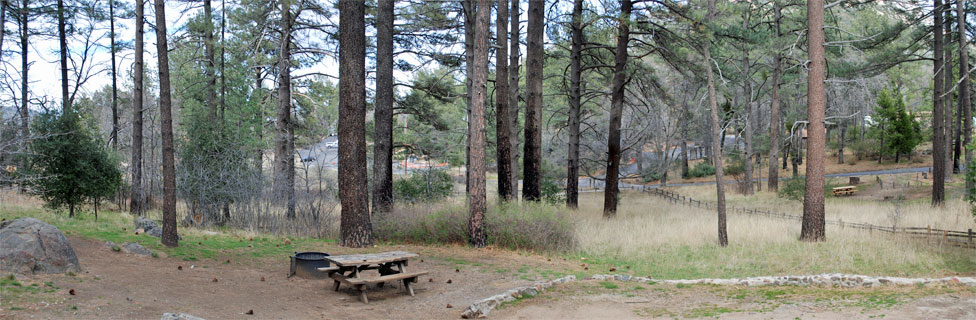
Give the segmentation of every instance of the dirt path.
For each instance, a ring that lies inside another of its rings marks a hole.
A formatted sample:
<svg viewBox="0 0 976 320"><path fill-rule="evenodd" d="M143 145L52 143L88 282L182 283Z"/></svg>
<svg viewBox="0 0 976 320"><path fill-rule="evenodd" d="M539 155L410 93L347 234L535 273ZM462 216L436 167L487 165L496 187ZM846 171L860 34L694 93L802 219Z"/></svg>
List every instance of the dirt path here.
<svg viewBox="0 0 976 320"><path fill-rule="evenodd" d="M369 290L369 305L361 304L355 292L344 287L340 292L332 292L331 281L286 278L288 263L286 258L251 263L247 261L183 261L178 259L142 257L113 252L100 242L77 238L70 238L84 270L78 275L48 275L17 278L25 287L34 284L41 288L57 288L51 292L25 295L12 306L0 306L0 319L57 318L157 319L165 312L182 312L210 319L237 319L244 318L265 319L310 319L458 318L466 305L491 294L529 283L512 272L496 272L501 268L546 263L545 259L502 251L461 250L449 247L415 247L391 246L390 250L403 249L420 253L423 260L411 261L411 269L431 271L415 286L416 296L412 297L390 287ZM322 251L340 253L346 249L330 246ZM483 258L496 262L490 266L479 263ZM254 316L245 314L252 309ZM73 288L75 295L69 293Z"/></svg>
<svg viewBox="0 0 976 320"><path fill-rule="evenodd" d="M497 319L664 319L687 318L756 319L863 319L874 318L897 319L976 319L976 292L971 288L908 289L900 288L883 289L781 288L725 288L709 286L678 287L669 285L644 285L584 281L565 286L493 312L489 317Z"/></svg>

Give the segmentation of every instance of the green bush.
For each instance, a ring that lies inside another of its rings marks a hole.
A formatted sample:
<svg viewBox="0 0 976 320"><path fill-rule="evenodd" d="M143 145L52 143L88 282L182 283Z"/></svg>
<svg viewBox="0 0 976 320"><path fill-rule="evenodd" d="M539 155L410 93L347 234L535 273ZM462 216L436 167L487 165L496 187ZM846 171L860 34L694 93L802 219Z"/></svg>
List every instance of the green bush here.
<svg viewBox="0 0 976 320"><path fill-rule="evenodd" d="M557 207L543 203L525 203L520 205L514 204L505 204L489 208L485 218L487 236L489 245L513 249L525 249L543 251L563 251L573 249L577 243L574 227L569 220ZM462 205L449 205L435 209L416 207L407 207L376 217L374 223L374 234L380 241L389 241L426 244L468 244L467 226L468 218L467 208Z"/></svg>
<svg viewBox="0 0 976 320"><path fill-rule="evenodd" d="M654 181L660 180L663 176L663 172L662 172L655 166L644 167L642 172L640 172L643 183L648 183Z"/></svg>
<svg viewBox="0 0 976 320"><path fill-rule="evenodd" d="M805 177L801 176L800 177L796 177L787 180L779 187L778 194L779 197L798 201L802 201L805 195Z"/></svg>
<svg viewBox="0 0 976 320"><path fill-rule="evenodd" d="M435 170L416 171L407 178L395 180L393 184L394 194L394 198L398 201L408 202L412 203L417 202L436 201L450 196L453 190L453 180L449 173L445 170Z"/></svg>
<svg viewBox="0 0 976 320"><path fill-rule="evenodd" d="M689 170L687 178L695 178L700 177L711 176L715 174L715 167L711 165L706 162L700 162L694 166L691 170Z"/></svg>
<svg viewBox="0 0 976 320"><path fill-rule="evenodd" d="M800 176L785 180L785 183L781 184L779 188L778 195L780 198L784 198L792 200L801 201L805 198L805 176ZM839 185L832 183L825 179L824 193L825 197L833 197L831 189Z"/></svg>
<svg viewBox="0 0 976 320"><path fill-rule="evenodd" d="M91 125L86 125L83 115L77 110L72 108L62 112L55 110L46 110L35 118L32 124L33 131L39 137L31 140L28 173L36 178L29 180L30 192L38 196L46 202L46 206L55 209L67 208L70 216L74 216L75 208L87 201L91 200L96 203L100 199L111 197L118 191L122 181L122 172L118 161L106 147Z"/></svg>

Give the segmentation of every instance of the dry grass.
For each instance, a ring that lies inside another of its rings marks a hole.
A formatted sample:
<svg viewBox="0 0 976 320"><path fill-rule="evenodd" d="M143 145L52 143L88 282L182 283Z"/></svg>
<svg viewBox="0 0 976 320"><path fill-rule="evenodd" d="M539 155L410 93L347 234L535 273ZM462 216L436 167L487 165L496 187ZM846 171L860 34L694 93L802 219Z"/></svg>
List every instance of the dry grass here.
<svg viewBox="0 0 976 320"><path fill-rule="evenodd" d="M723 249L717 245L717 218L713 211L670 204L663 199L639 193L623 193L616 219L602 219L602 193L581 194L581 208L576 214L580 254L593 263L630 267L638 274L666 278L730 277L837 272L883 275L930 276L952 274L976 274L976 256L971 249L944 247L900 236L828 227L826 243L808 243L797 241L801 225L796 221L732 214L728 216L729 247ZM847 215L852 221L860 219L866 222L882 220L886 217L884 207L872 208L878 204L849 205L831 202L830 211ZM913 205L906 212L905 221L920 222L925 210ZM947 225L956 219L941 213L939 222ZM761 202L771 205L778 200L763 198Z"/></svg>
<svg viewBox="0 0 976 320"><path fill-rule="evenodd" d="M933 208L929 203L929 186L880 191L878 196L861 196L839 198L827 197L825 207L826 220L841 220L845 222L867 223L882 226L913 227L922 227L931 226L932 228L964 231L971 228L976 230L976 221L969 210L968 204L956 192L949 192L949 200L944 208ZM802 202L783 199L770 192L760 192L750 196L728 192L727 197L728 205L734 207L757 209L800 215L802 211ZM699 200L715 202L715 185L676 188L671 191ZM904 196L909 200L884 201L882 195L888 195L893 197ZM889 176L886 181L896 180ZM839 185L840 179L834 179ZM900 177L900 182L905 177Z"/></svg>

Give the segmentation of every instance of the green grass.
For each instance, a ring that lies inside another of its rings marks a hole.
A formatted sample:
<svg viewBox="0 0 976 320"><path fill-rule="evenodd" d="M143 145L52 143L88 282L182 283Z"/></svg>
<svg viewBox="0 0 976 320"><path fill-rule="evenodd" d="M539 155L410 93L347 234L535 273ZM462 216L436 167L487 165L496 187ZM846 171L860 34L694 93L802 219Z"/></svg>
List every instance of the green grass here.
<svg viewBox="0 0 976 320"><path fill-rule="evenodd" d="M600 284L604 289L610 289L610 290L619 288L619 287L616 283L609 281L601 281Z"/></svg>
<svg viewBox="0 0 976 320"><path fill-rule="evenodd" d="M684 317L692 318L717 317L725 313L729 313L736 312L737 310L730 308L722 306L705 306L703 307L695 308L688 312Z"/></svg>
<svg viewBox="0 0 976 320"><path fill-rule="evenodd" d="M135 242L155 252L164 252L166 255L187 261L197 261L209 259L281 257L287 256L296 251L314 250L335 241L330 239L300 238L289 238L263 235L254 237L230 233L206 234L194 229L180 230L181 240L178 247L172 248L163 246L158 238L142 234L138 235L134 234L134 226L130 215L113 211L100 211L98 222L92 215L80 214L72 218L43 209L3 206L0 210L0 218L11 220L26 217L33 217L55 226L67 235L102 241L111 241L115 243Z"/></svg>

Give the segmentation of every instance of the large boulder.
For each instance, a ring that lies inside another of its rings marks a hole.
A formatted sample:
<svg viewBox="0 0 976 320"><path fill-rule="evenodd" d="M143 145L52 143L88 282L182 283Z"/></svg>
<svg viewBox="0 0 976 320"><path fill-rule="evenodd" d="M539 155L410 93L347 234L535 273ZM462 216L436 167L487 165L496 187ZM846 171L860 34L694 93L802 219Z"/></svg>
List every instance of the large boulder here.
<svg viewBox="0 0 976 320"><path fill-rule="evenodd" d="M67 238L55 227L39 220L32 218L24 218L0 223L0 272L11 272L23 274L46 273L62 273L70 271L76 272L81 270L78 259Z"/></svg>
<svg viewBox="0 0 976 320"><path fill-rule="evenodd" d="M142 229L146 232L148 232L153 229L159 228L155 221L152 220L141 216L136 218L135 223L137 229Z"/></svg>

